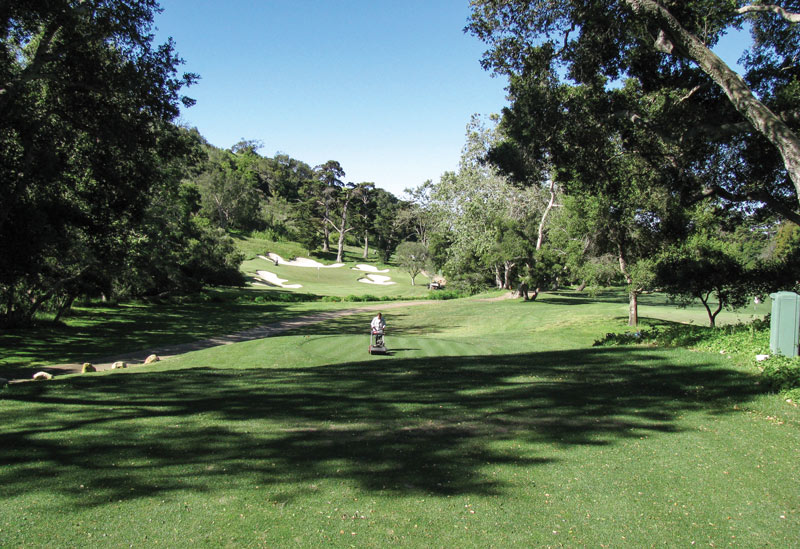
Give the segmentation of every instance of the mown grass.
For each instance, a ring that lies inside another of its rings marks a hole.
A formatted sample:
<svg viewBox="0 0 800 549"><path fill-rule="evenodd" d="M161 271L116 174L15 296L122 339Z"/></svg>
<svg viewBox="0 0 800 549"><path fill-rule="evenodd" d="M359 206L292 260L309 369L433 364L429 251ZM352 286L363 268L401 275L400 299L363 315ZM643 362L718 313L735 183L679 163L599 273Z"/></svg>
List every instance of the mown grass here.
<svg viewBox="0 0 800 549"><path fill-rule="evenodd" d="M594 301L564 294L555 302L457 300L387 311L389 357L368 356L366 329L371 313L341 318L278 337L198 351L154 366L14 385L0 392L1 484L0 546L184 546L197 545L336 547L567 546L795 546L800 522L799 470L800 414L761 387L756 368L725 355L637 346L591 348L592 341L621 328L625 303Z"/></svg>
<svg viewBox="0 0 800 549"><path fill-rule="evenodd" d="M78 363L169 344L185 343L219 335L227 334L313 312L341 308L343 305L320 302L258 302L263 292L245 289L209 291L205 299L182 303L178 302L151 303L133 302L110 306L99 303L94 303L75 306L64 322L56 324L44 320L36 326L0 331L0 377L13 378L19 375L19 370L66 363Z"/></svg>
<svg viewBox="0 0 800 549"><path fill-rule="evenodd" d="M285 265L275 265L270 261L256 257L243 263L242 269L247 275L250 283L257 282L265 284L256 278L257 271L262 270L274 273L282 279L288 280L287 284L301 284L302 288L290 291L315 295L340 296L370 294L379 297L394 297L401 296L412 298L427 296L429 292L427 287L428 278L421 274L416 276L415 285L411 285L411 277L401 269L380 264L374 264L379 270L389 269L389 272L375 273L384 276L389 276L394 284L387 285L369 284L357 281L370 274L353 268L364 261L352 261L339 268L326 268L300 267ZM257 285L253 288L260 288L267 292L271 289L263 285ZM334 262L324 262L328 265Z"/></svg>

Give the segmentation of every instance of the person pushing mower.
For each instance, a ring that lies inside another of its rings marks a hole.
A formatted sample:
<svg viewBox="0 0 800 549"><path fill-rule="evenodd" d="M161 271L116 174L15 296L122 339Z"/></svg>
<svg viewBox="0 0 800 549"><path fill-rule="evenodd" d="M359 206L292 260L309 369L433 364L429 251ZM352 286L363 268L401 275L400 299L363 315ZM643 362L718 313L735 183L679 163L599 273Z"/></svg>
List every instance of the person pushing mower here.
<svg viewBox="0 0 800 549"><path fill-rule="evenodd" d="M371 320L371 339L369 349L369 354L383 354L387 352L384 341L384 333L386 324L380 312Z"/></svg>

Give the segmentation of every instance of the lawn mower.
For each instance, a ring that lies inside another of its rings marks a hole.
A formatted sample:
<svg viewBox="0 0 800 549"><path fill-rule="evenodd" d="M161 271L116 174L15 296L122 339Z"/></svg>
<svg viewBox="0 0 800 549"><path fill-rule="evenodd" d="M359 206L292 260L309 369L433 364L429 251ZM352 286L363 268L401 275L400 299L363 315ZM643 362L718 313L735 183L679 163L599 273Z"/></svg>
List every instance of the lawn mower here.
<svg viewBox="0 0 800 549"><path fill-rule="evenodd" d="M369 348L369 354L389 354L385 345L384 334L384 330L372 330Z"/></svg>

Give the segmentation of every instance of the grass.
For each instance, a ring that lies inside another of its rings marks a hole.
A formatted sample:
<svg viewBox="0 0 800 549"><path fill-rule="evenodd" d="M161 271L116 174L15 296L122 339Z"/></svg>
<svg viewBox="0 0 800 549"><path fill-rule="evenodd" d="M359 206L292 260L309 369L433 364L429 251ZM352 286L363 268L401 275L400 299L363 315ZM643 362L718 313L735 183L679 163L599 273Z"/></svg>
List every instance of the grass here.
<svg viewBox="0 0 800 549"><path fill-rule="evenodd" d="M383 276L389 276L395 284L387 285L370 284L358 282L359 278L364 278L368 273L353 269L356 264L364 263L363 260L349 261L343 267L333 268L315 268L275 265L270 261L256 257L243 263L242 268L252 283L258 270L273 272L282 279L288 280L287 284L301 284L302 288L290 291L315 295L341 296L356 295L370 295L389 298L404 297L411 299L425 297L430 293L427 287L428 278L421 274L416 276L416 284L412 286L410 276L398 268L381 264L375 264L380 270L389 269L389 272L377 273ZM253 286L253 288L265 291L274 291L264 286ZM332 260L323 264L332 264Z"/></svg>
<svg viewBox="0 0 800 549"><path fill-rule="evenodd" d="M193 352L152 366L56 378L53 382L14 384L0 392L0 546L168 546L361 547L654 546L797 546L800 512L798 453L800 446L800 411L764 390L755 366L727 355L641 346L591 347L605 333L624 329L627 307L623 294L611 291L592 300L574 292L545 293L537 302L454 300L385 311L391 357L367 355L369 313L339 318L280 336ZM81 332L89 344L131 336L139 343L176 335L196 337L222 329L344 304L312 303L259 304L233 299L219 303L112 309L69 325L43 342L46 331L0 342L5 353L31 359L64 356ZM657 295L647 296L645 322L652 326L692 320L697 311L676 309ZM123 312L118 328L105 326ZM724 322L735 322L737 315L725 312ZM248 298L266 291L247 290Z"/></svg>
<svg viewBox="0 0 800 549"><path fill-rule="evenodd" d="M94 304L75 307L67 323L54 324L46 321L32 328L0 331L0 377L15 377L15 370L65 363L83 362L169 344L184 343L235 332L309 313L340 308L342 305L321 302L293 303L272 302L260 303L255 301L264 292L244 289L215 291L209 292L209 300L189 303L164 303L160 304L128 303L112 306Z"/></svg>

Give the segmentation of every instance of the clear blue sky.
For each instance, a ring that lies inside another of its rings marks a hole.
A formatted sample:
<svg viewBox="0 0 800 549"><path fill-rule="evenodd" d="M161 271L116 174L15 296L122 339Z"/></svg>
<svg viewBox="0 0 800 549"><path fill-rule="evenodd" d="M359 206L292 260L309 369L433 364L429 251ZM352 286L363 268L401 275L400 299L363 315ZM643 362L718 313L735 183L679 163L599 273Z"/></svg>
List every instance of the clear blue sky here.
<svg viewBox="0 0 800 549"><path fill-rule="evenodd" d="M280 151L314 166L329 160L338 160L346 172L345 181L358 182L371 181L401 197L404 188L413 187L456 168L464 141L465 127L473 113L498 113L506 103L504 78L494 78L478 64L485 45L462 31L469 15L469 0L189 0L160 0L164 12L156 18L158 43L171 36L185 61L184 70L200 74L200 82L186 91L198 104L183 111L183 123L197 128L210 143L226 149L242 138L262 141L261 155L271 156ZM727 40L722 48L729 63L734 63L740 54L741 36Z"/></svg>
<svg viewBox="0 0 800 549"><path fill-rule="evenodd" d="M505 80L493 77L479 66L483 45L476 39L462 32L469 14L468 0L185 0L161 0L164 11L156 20L158 42L172 35L179 53L185 60L184 70L198 73L202 79L186 93L198 103L183 112L183 122L198 129L213 145L227 148L243 138L263 141L262 155L271 156L280 150L313 166L332 159L339 161L346 172L345 180L355 182L370 181L400 196L404 188L416 186L457 167L466 127L472 113L498 113L505 104Z"/></svg>

